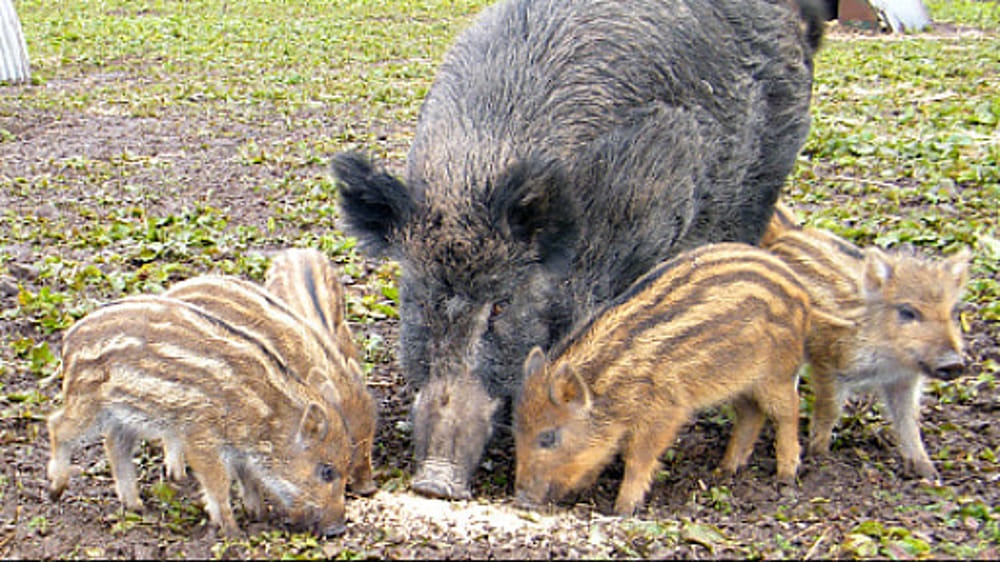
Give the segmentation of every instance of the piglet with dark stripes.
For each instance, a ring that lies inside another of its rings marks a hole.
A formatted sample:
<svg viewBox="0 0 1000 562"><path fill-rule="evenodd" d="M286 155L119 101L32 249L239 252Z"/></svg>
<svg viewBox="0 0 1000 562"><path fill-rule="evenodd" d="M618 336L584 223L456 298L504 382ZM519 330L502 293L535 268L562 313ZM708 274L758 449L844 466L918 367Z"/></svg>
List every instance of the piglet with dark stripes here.
<svg viewBox="0 0 1000 562"><path fill-rule="evenodd" d="M287 248L274 255L267 271L264 286L267 290L285 302L298 314L322 328L346 357L360 363L360 355L350 329L347 324L344 291L332 263L320 250L309 248Z"/></svg>
<svg viewBox="0 0 1000 562"><path fill-rule="evenodd" d="M345 485L351 457L350 441L341 413L315 388L293 372L273 348L247 330L190 303L165 297L128 297L99 308L75 324L64 336L62 372L64 405L47 419L52 453L47 468L52 499L58 499L69 483L73 448L87 438L103 434L118 497L129 510L142 508L131 454L140 439L161 440L188 463L204 490L205 506L212 522L228 536L239 533L229 498L233 479L251 504L261 499L251 496L263 490L287 510L294 524L328 536L345 532Z"/></svg>
<svg viewBox="0 0 1000 562"><path fill-rule="evenodd" d="M949 380L961 375L965 367L963 338L958 316L971 255L965 249L943 260L931 260L916 254L883 251L876 247L863 249L834 234L821 229L800 227L788 207L779 204L761 245L785 261L806 284L816 308L850 320L846 326L820 325L806 344L812 369L810 383L816 397L810 424L809 453L822 456L829 452L834 428L840 418L844 402L854 391L874 391L881 399L894 426L905 473L933 480L940 476L924 446L919 427L921 387L926 378Z"/></svg>
<svg viewBox="0 0 1000 562"><path fill-rule="evenodd" d="M720 468L733 473L746 464L767 417L776 423L777 477L783 481L793 481L799 464L797 371L804 360L805 343L811 320L811 304L805 287L781 260L761 249L745 244L719 243L686 252L652 270L553 349L548 362L540 349L533 350L525 362L525 382L515 410L517 503L528 507L562 498L566 493L589 486L618 452L624 457L625 473L613 510L619 514L631 514L641 504L657 468L657 457L672 444L680 428L700 409L732 401L736 414L735 426Z"/></svg>
<svg viewBox="0 0 1000 562"><path fill-rule="evenodd" d="M355 359L356 351L328 333L324 327L309 320L310 316L300 315L298 309L305 301L293 298L287 302L256 284L233 276L205 275L185 280L173 286L163 295L192 303L227 321L242 328L273 350L293 374L320 391L325 399L342 413L351 442L352 457L347 486L353 493L370 496L377 489L372 475L371 456L377 420L376 405L365 383L360 365ZM315 294L327 297L331 293L322 291Z"/></svg>

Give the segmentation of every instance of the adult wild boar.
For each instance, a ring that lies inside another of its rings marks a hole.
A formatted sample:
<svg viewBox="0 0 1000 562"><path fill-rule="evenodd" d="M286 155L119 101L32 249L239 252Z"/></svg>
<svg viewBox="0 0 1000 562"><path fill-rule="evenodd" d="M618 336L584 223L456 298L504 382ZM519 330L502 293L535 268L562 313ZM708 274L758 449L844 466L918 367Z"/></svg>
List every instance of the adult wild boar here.
<svg viewBox="0 0 1000 562"><path fill-rule="evenodd" d="M822 35L822 14L809 0L503 0L485 10L453 43L423 104L409 156L405 184L357 153L339 153L333 160L346 227L372 256L385 256L400 262L400 363L410 381L420 390L431 380L470 376L477 384L434 384L440 394L460 388L465 395L415 401L413 417L418 466L411 486L431 496L468 497L470 481L496 419L476 413L508 402L519 390L523 361L534 345L548 349L575 324L659 262L683 250L711 241L757 242L769 220L775 200L808 133L813 55ZM473 402L485 407L464 409L466 416L436 415L430 409L445 403L459 409Z"/></svg>

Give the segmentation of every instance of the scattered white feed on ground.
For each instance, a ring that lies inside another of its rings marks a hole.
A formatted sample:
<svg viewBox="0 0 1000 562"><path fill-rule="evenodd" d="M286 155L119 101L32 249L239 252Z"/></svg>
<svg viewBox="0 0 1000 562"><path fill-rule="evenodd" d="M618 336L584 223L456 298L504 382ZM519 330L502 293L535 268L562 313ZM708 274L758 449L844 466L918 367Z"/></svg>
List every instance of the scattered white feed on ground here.
<svg viewBox="0 0 1000 562"><path fill-rule="evenodd" d="M568 512L546 515L518 509L509 504L502 504L471 501L450 501L427 498L407 492L386 493L381 491L370 498L352 498L347 501L348 534L369 533L373 541L401 545L432 542L443 545L491 543L496 554L502 548L512 556L529 551L536 554L549 552L561 556L588 557L609 555L607 535L613 532L618 518L593 515L588 521ZM564 535L571 532L577 540L569 540L576 546L567 552L564 547L551 550L553 546L566 543ZM586 539L580 540L580 527L589 528Z"/></svg>

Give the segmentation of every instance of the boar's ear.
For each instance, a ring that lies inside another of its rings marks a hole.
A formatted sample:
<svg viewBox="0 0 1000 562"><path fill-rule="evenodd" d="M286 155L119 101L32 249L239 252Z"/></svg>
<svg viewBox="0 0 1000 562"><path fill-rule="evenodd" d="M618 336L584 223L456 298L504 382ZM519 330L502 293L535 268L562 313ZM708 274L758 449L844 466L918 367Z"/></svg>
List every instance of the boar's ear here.
<svg viewBox="0 0 1000 562"><path fill-rule="evenodd" d="M565 268L574 257L574 248L578 234L577 213L574 200L570 195L570 187L557 161L546 162L536 158L528 158L513 165L506 170L490 194L489 207L493 221L505 235L524 245L532 246L542 263L553 269Z"/></svg>
<svg viewBox="0 0 1000 562"><path fill-rule="evenodd" d="M376 170L366 157L355 153L339 153L332 158L332 171L339 185L339 204L345 218L348 232L359 239L363 245L378 255L386 255L395 234L409 221L415 210L414 200L404 184L383 170Z"/></svg>
<svg viewBox="0 0 1000 562"><path fill-rule="evenodd" d="M531 377L535 376L539 373L543 373L546 362L545 354L539 346L535 346L529 354L524 364L524 375L525 380Z"/></svg>
<svg viewBox="0 0 1000 562"><path fill-rule="evenodd" d="M589 389L571 365L564 364L553 375L550 382L550 400L558 406L565 406L586 409L590 407L591 397Z"/></svg>
<svg viewBox="0 0 1000 562"><path fill-rule="evenodd" d="M966 283L971 257L971 253L968 249L963 247L960 251L949 258L945 261L946 267L946 271L956 280L956 284L960 287Z"/></svg>
<svg viewBox="0 0 1000 562"><path fill-rule="evenodd" d="M864 271L862 275L862 288L863 294L867 299L879 298L883 291L886 283L889 281L893 274L893 267L889 262L888 257L880 250L876 248L870 248L865 251Z"/></svg>
<svg viewBox="0 0 1000 562"><path fill-rule="evenodd" d="M319 405L314 402L310 402L304 412L297 431L296 437L296 441L303 444L308 447L321 443L329 430L329 420L325 412Z"/></svg>

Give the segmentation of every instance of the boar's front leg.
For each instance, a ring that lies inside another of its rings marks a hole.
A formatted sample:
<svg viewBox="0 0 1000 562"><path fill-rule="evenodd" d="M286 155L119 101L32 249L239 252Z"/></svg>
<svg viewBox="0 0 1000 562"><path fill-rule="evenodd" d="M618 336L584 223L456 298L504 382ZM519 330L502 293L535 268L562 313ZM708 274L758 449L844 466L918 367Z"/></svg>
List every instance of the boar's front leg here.
<svg viewBox="0 0 1000 562"><path fill-rule="evenodd" d="M261 520L265 511L262 488L256 477L245 463L238 463L235 467L235 471L239 494L242 500L245 511L253 520Z"/></svg>
<svg viewBox="0 0 1000 562"><path fill-rule="evenodd" d="M939 476L923 445L918 424L921 381L919 377L912 376L899 379L893 382L884 384L881 388L882 397L887 407L898 438L900 452L904 462L904 471L931 480L936 480Z"/></svg>

